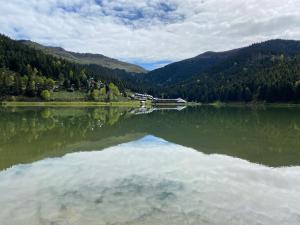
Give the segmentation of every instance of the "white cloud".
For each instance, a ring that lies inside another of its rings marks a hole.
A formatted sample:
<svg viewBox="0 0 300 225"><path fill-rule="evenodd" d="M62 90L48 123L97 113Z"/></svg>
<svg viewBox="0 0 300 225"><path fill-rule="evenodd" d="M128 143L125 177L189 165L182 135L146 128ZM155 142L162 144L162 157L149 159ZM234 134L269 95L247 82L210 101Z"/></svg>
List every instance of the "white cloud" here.
<svg viewBox="0 0 300 225"><path fill-rule="evenodd" d="M249 0L245 1L235 0L151 0L28 0L12 0L8 1L0 0L0 32L17 39L25 38L49 45L61 46L72 51L99 53L112 57L130 61L139 61L145 63L160 61L174 61L194 56L208 50L220 51L243 46L256 42L275 38L300 39L300 0L294 0Z"/></svg>

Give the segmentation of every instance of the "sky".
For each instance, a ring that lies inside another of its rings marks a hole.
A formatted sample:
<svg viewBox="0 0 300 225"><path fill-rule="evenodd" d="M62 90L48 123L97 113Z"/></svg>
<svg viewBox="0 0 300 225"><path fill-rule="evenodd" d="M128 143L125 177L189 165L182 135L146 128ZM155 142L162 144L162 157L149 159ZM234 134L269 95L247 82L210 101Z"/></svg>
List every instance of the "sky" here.
<svg viewBox="0 0 300 225"><path fill-rule="evenodd" d="M15 39L28 39L45 45L62 47L69 51L97 53L140 65L148 69L158 68L172 62L192 57L207 51L222 51L240 47L267 40L276 38L300 40L300 0L167 0L37 0L0 0L0 33L7 35Z"/></svg>

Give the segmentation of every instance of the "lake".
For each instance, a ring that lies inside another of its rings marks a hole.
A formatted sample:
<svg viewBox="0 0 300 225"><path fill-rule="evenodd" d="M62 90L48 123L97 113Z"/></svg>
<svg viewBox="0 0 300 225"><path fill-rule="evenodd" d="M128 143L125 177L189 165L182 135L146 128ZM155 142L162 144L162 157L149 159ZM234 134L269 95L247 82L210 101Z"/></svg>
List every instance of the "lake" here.
<svg viewBox="0 0 300 225"><path fill-rule="evenodd" d="M300 108L274 107L214 107L204 107L138 109L120 108L0 108L0 206L0 225L28 224L33 225L63 225L67 224L82 225L110 224L181 225L220 225L300 225Z"/></svg>

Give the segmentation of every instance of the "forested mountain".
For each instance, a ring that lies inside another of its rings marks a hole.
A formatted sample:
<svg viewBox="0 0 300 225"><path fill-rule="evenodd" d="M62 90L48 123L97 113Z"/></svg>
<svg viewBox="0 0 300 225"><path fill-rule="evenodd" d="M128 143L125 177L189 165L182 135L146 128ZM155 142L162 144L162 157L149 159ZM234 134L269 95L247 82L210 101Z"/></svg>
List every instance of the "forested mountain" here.
<svg viewBox="0 0 300 225"><path fill-rule="evenodd" d="M195 57L181 61L170 64L162 68L157 69L149 72L147 77L144 79L150 82L154 82L162 86L170 84L172 85L185 80L189 80L190 78L203 72L208 71L212 68L221 64L227 66L226 60L230 61L234 59L239 61L242 60L254 60L255 58L258 60L264 57L277 56L283 54L287 56L294 56L300 53L300 41L274 40L252 45L251 46L232 50L223 52L206 52ZM218 68L221 70L224 68Z"/></svg>
<svg viewBox="0 0 300 225"><path fill-rule="evenodd" d="M81 64L74 61L61 58L29 46L23 42L12 40L6 36L0 35L0 96L15 96L19 95L32 96L39 96L42 90L53 90L54 84L62 86L67 90L71 88L91 93L92 99L103 99L103 92L106 96L114 90L115 94L120 94L115 85L123 92L127 89L138 92L151 94L157 97L174 98L181 97L188 100L205 102L220 101L257 101L280 102L300 102L300 41L275 40L254 44L250 46L225 52L207 52L196 57L168 65L163 68L152 71L146 74L129 73L124 70L107 68L96 64ZM95 85L91 86L91 80Z"/></svg>
<svg viewBox="0 0 300 225"><path fill-rule="evenodd" d="M39 95L42 90L51 90L56 83L62 86L66 89L72 88L77 89L91 89L90 81L97 82L101 82L108 86L109 83L115 83L123 92L130 84L126 81L134 78L135 74L126 72L127 71L116 69L111 69L94 64L84 65L70 62L66 60L46 54L43 51L37 50L21 43L22 42L15 41L3 35L0 35L0 93L1 97L8 95L25 95L33 97Z"/></svg>
<svg viewBox="0 0 300 225"><path fill-rule="evenodd" d="M220 53L212 52L207 52L192 58L177 62L168 65L162 68L157 69L149 72L145 77L145 81L150 82L156 83L157 85L162 86L179 82L190 78L196 74L198 74L210 68L225 59L235 54L237 50L232 50L234 51L229 51Z"/></svg>
<svg viewBox="0 0 300 225"><path fill-rule="evenodd" d="M223 53L209 53L214 59L208 64L204 61L204 66L192 64L187 60L172 64L164 68L154 71L148 75L153 77L145 79L154 83L162 80L156 75L160 73L164 74L167 68L188 67L187 71L193 71L196 67L200 68L198 72L190 73L186 76L183 69L182 73L176 72L173 80L173 73L166 73L170 76L164 78L169 82L162 82L159 88L148 90L156 95L160 94L166 97L182 97L191 100L206 102L217 101L266 101L273 102L300 101L300 41L274 40L265 42L251 45L251 46ZM208 53L201 55L205 57ZM202 64L201 60L197 63Z"/></svg>
<svg viewBox="0 0 300 225"><path fill-rule="evenodd" d="M125 70L126 72L139 73L146 73L147 71L143 68L139 66L113 59L100 54L80 53L78 53L67 51L62 48L58 47L53 47L45 46L31 41L25 40L20 41L20 42L31 47L35 49L40 50L47 54L67 60L74 63L84 64L88 65L91 64L100 65L100 66L112 69L116 69Z"/></svg>

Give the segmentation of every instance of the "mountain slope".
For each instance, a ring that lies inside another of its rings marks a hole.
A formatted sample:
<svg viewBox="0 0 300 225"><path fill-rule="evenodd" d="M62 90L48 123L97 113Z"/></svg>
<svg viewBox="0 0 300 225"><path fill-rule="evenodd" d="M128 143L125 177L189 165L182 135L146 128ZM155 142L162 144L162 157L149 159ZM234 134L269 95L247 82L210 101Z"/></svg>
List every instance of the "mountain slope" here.
<svg viewBox="0 0 300 225"><path fill-rule="evenodd" d="M162 68L157 69L152 71L148 73L147 77L145 77L145 81L151 82L161 86L175 84L182 81L187 80L196 75L209 70L228 59L229 60L235 59L240 60L248 58L262 57L267 55L267 56L284 54L290 56L295 55L300 53L300 41L276 40L272 40L266 42L250 45L252 46L232 50L224 52L208 52L204 53L192 58L170 64Z"/></svg>
<svg viewBox="0 0 300 225"><path fill-rule="evenodd" d="M212 53L213 57L208 65L205 61L197 60L198 64L192 65L185 60L180 62L169 65L167 68L175 68L180 66L189 68L193 73L189 73L187 77L184 73L177 74L177 80L173 78L173 74L167 73L170 77L164 77L164 79L171 82L162 82L160 87L155 90L153 90L154 94L162 94L166 97L183 97L189 100L208 102L219 100L222 101L279 101L283 102L290 101L300 101L300 41L278 40L272 40L265 42L251 45L251 46L227 52L226 56L222 53ZM155 74L149 80L154 83L161 80ZM154 72L159 72L165 76L166 67ZM198 72L194 72L195 67L199 69ZM206 56L206 53L199 56ZM180 69L177 71L185 71Z"/></svg>
<svg viewBox="0 0 300 225"><path fill-rule="evenodd" d="M50 87L53 83L52 79L58 83L66 89L74 88L76 90L89 90L89 79L93 78L106 84L112 82L118 86L123 93L127 89L138 92L146 92L157 97L161 96L169 98L181 97L188 100L205 102L220 101L257 101L280 102L300 102L300 41L278 40L273 40L225 52L207 52L196 57L171 64L163 68L152 71L147 74L130 73L119 69L111 69L95 64L80 64L67 60L56 57L49 53L45 54L45 50L38 50L20 42L12 40L0 34L0 95L21 95L36 96L41 91ZM62 54L70 54L65 51L61 51Z"/></svg>
<svg viewBox="0 0 300 225"><path fill-rule="evenodd" d="M149 72L145 78L145 80L149 82L153 82L161 86L169 84L173 84L190 78L196 74L204 71L210 68L225 59L235 54L238 50L234 50L230 51L218 53L216 52L206 52L202 54L192 58L177 62L168 65L162 68L157 69Z"/></svg>
<svg viewBox="0 0 300 225"><path fill-rule="evenodd" d="M53 56L62 58L71 62L82 64L93 64L102 66L107 68L125 70L126 72L139 73L146 73L147 71L143 68L139 66L113 59L100 54L80 53L78 53L67 51L62 48L58 47L50 47L39 44L31 41L23 40L22 39L21 43L33 48L40 50L47 54L49 54Z"/></svg>
<svg viewBox="0 0 300 225"><path fill-rule="evenodd" d="M47 54L40 50L35 49L25 45L21 42L10 39L10 38L0 34L0 98L7 96L22 96L35 97L40 95L43 90L53 90L55 84L59 85L60 89L65 90L80 90L88 92L93 89L96 85L95 83L99 83L97 87L103 85L109 86L110 82L118 86L122 93L125 89L129 89L133 82L130 80L135 80L136 75L119 69L112 69L93 64L88 65L75 63Z"/></svg>

